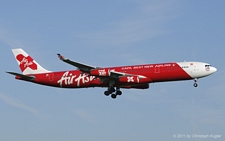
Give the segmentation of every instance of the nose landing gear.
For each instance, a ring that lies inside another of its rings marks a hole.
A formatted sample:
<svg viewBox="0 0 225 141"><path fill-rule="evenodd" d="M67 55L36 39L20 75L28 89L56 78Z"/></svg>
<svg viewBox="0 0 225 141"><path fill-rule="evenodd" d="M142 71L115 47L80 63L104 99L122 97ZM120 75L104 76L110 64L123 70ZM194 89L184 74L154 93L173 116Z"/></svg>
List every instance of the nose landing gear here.
<svg viewBox="0 0 225 141"><path fill-rule="evenodd" d="M196 83L195 82L193 86L196 87L199 85Z"/></svg>
<svg viewBox="0 0 225 141"><path fill-rule="evenodd" d="M195 78L194 80L195 84L194 82L193 86L196 87L199 85L197 84L198 78Z"/></svg>

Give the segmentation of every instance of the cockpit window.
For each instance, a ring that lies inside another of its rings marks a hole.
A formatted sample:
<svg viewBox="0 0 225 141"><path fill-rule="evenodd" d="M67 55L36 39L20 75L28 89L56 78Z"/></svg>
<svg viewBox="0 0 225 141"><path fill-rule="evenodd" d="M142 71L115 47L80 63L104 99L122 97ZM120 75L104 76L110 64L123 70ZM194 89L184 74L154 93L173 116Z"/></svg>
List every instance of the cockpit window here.
<svg viewBox="0 0 225 141"><path fill-rule="evenodd" d="M206 71L210 71L210 66L212 65L205 65L205 69Z"/></svg>

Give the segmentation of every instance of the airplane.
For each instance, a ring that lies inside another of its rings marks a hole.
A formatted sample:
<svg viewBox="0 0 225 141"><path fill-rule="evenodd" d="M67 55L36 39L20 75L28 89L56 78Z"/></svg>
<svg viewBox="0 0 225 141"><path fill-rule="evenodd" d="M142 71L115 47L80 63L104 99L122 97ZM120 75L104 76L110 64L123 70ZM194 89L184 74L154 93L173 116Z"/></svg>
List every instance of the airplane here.
<svg viewBox="0 0 225 141"><path fill-rule="evenodd" d="M85 64L70 60L66 58L59 54L57 54L60 60L73 66L77 68L76 70L71 70L55 72L47 70L40 65L29 55L22 49L18 48L19 49L12 49L12 51L22 72L23 73L10 72L6 72L13 75L14 75L16 79L54 87L65 88L79 88L100 87L104 87L108 89L103 93L107 96L111 95L113 99L122 94L121 88L128 89L148 89L150 83L162 82L173 81L190 80L194 80L194 87L198 86L197 82L199 78L205 77L210 75L216 72L217 70L216 68L207 63L199 62L174 62L154 64L148 64L128 66L108 67L98 67Z"/></svg>

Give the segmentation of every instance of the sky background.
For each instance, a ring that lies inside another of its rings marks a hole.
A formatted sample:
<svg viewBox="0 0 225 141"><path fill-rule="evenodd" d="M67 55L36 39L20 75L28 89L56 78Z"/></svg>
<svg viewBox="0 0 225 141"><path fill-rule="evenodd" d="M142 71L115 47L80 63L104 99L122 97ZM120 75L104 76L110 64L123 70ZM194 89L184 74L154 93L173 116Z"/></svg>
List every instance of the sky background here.
<svg viewBox="0 0 225 141"><path fill-rule="evenodd" d="M1 51L0 64L0 141L60 141L64 140L71 141L116 141L143 141L158 140L162 141L175 140L181 141L186 140L215 140L211 138L193 138L189 139L185 138L177 139L172 135L183 134L191 134L204 135L217 134L222 136L216 140L225 140L225 66L224 60L225 48L225 1L221 0L214 1L206 0L191 1L183 0L160 1L140 0L119 0L109 1L89 0L64 1L54 0L25 1L2 0L0 6L0 47ZM123 95L114 100L104 95L105 88L73 89L63 89L48 87L16 80L10 75L5 73L5 71L21 72L11 51L12 48L22 48L40 64L47 69L52 71L71 70L76 68L58 60L56 53L60 53L73 60L100 67L153 63L191 61L200 61L209 63L219 69L216 73L208 77L199 80L197 89L193 87L193 81L168 82L151 84L148 90L123 90Z"/></svg>

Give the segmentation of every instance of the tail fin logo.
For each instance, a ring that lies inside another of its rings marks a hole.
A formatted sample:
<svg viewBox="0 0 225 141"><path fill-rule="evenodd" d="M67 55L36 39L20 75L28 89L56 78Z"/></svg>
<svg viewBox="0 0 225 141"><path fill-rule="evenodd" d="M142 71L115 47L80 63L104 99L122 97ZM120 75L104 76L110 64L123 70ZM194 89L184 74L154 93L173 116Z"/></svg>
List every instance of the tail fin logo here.
<svg viewBox="0 0 225 141"><path fill-rule="evenodd" d="M33 62L35 61L29 56L25 57L24 55L20 54L19 53L16 57L16 58L20 63L20 65L19 65L22 71L22 72L29 67L29 68L33 70L37 70L37 64Z"/></svg>

